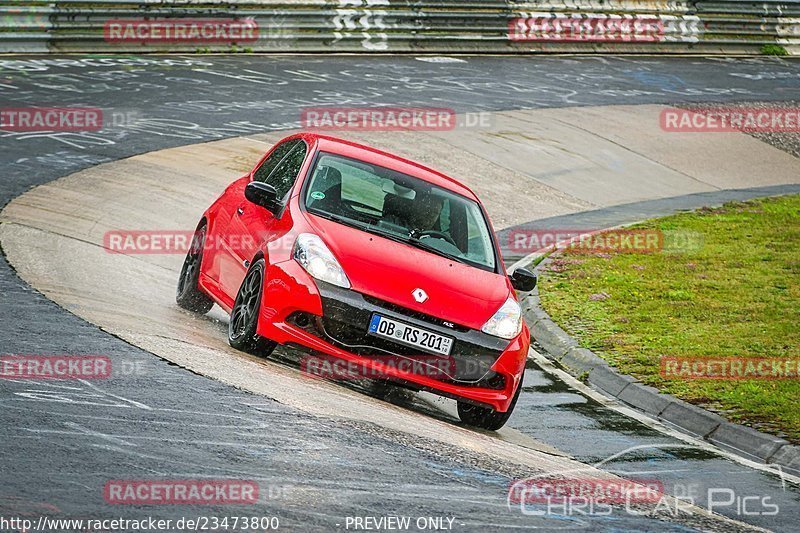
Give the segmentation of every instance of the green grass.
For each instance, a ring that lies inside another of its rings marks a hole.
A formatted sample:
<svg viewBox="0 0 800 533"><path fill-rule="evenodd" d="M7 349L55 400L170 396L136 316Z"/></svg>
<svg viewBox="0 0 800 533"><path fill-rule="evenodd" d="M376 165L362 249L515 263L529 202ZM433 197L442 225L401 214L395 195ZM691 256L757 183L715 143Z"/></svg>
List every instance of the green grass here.
<svg viewBox="0 0 800 533"><path fill-rule="evenodd" d="M540 276L540 292L543 308L584 346L596 352L616 368L664 391L717 412L732 420L800 442L800 379L727 381L663 379L660 373L660 357L763 357L800 358L800 195L725 205L718 209L704 209L638 224L636 228L659 228L665 235L665 251L649 254L589 254L570 251L555 256ZM688 233L694 246L681 250L677 246Z"/></svg>
<svg viewBox="0 0 800 533"><path fill-rule="evenodd" d="M761 54L765 55L778 56L784 56L788 55L788 51L783 46L776 44L766 44L761 47Z"/></svg>

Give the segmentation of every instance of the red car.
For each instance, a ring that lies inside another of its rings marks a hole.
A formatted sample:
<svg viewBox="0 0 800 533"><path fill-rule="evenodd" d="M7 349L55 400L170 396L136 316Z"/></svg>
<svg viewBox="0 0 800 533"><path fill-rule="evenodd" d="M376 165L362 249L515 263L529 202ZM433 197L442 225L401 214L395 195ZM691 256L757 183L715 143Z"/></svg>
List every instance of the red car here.
<svg viewBox="0 0 800 533"><path fill-rule="evenodd" d="M184 308L205 314L216 303L231 314L228 333L230 344L235 348L268 355L279 343L365 370L416 390L426 390L457 400L460 418L467 424L494 430L505 424L518 398L530 340L514 290L531 291L537 282L534 273L519 268L508 278L485 210L473 192L455 180L419 164L369 147L322 135L303 133L284 138L246 175L232 183L202 217L179 278L176 302Z"/></svg>

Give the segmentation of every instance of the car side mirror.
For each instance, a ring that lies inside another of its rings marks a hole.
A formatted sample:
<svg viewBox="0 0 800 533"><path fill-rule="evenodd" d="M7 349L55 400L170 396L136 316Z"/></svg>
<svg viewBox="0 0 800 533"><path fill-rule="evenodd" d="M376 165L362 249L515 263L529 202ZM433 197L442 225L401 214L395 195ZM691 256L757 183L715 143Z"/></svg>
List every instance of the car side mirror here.
<svg viewBox="0 0 800 533"><path fill-rule="evenodd" d="M246 187L244 193L247 200L268 210L274 213L278 211L280 207L277 196L277 190L271 185L257 181L251 181Z"/></svg>
<svg viewBox="0 0 800 533"><path fill-rule="evenodd" d="M527 292L531 291L537 286L537 275L529 270L522 268L517 268L510 276L511 283L513 288L518 291Z"/></svg>

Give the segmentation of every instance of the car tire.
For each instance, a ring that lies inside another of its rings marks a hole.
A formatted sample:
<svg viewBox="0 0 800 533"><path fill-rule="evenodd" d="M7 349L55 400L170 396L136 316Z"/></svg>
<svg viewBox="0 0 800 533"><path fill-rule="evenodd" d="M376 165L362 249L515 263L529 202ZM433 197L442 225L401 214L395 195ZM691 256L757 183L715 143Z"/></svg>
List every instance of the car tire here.
<svg viewBox="0 0 800 533"><path fill-rule="evenodd" d="M458 401L458 413L462 422L468 425L487 430L495 431L503 427L511 416L521 392L522 388L522 379L524 376L524 372L507 412L499 412L487 407L478 406L466 402Z"/></svg>
<svg viewBox="0 0 800 533"><path fill-rule="evenodd" d="M253 264L242 282L232 309L228 329L228 340L230 345L236 349L261 356L268 356L276 347L276 343L257 334L258 317L261 304L265 271L265 261L261 258Z"/></svg>
<svg viewBox="0 0 800 533"><path fill-rule="evenodd" d="M207 313L213 306L214 301L200 290L198 284L203 256L206 233L206 225L204 224L194 234L191 245L188 251L181 270L176 291L176 301L179 306L192 312L203 314Z"/></svg>

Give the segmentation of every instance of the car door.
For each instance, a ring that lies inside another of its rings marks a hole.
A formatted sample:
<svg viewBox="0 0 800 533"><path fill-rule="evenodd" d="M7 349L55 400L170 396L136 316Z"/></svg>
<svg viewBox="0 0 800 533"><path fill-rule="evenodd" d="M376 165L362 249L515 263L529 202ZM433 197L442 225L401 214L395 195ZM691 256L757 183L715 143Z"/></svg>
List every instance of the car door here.
<svg viewBox="0 0 800 533"><path fill-rule="evenodd" d="M230 268L223 285L228 293L234 298L250 265L250 261L263 246L275 238L281 212L273 213L258 205L254 204L245 199L243 187L239 195L239 204L231 219L226 235L228 246L232 260ZM253 174L253 181L261 181L274 187L281 204L285 206L292 188L300 172L308 151L306 143L299 138L285 142L277 148L273 152Z"/></svg>

